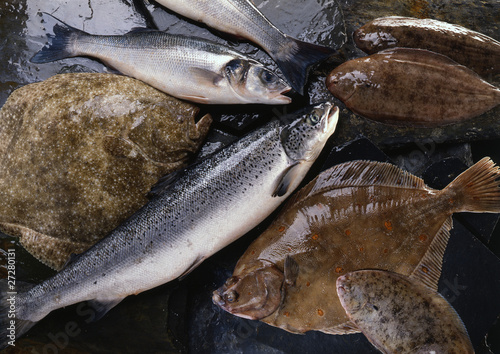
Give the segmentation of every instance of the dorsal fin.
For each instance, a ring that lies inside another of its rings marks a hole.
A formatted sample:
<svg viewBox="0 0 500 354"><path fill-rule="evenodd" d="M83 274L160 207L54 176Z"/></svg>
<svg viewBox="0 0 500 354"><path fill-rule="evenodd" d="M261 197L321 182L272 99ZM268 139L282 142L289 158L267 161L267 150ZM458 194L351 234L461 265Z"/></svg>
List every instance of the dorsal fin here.
<svg viewBox="0 0 500 354"><path fill-rule="evenodd" d="M430 245L429 248L423 258L409 277L422 283L435 291L438 291L438 282L441 275L443 258L448 242L450 235L450 231L453 225L452 217L450 215L446 220Z"/></svg>
<svg viewBox="0 0 500 354"><path fill-rule="evenodd" d="M375 185L379 186L398 187L420 189L426 187L423 180L391 164L382 162L358 160L360 161L352 161L340 164L324 171L295 195L294 203L318 193L321 193L325 191L339 188L369 186Z"/></svg>

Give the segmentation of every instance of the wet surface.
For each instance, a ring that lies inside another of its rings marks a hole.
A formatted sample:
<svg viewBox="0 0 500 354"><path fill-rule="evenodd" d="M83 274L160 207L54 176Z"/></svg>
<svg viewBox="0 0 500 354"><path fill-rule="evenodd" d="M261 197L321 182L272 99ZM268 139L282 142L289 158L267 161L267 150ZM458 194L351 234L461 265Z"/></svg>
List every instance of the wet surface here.
<svg viewBox="0 0 500 354"><path fill-rule="evenodd" d="M413 173L423 177L429 185L439 189L468 165L487 154L500 164L500 106L470 121L442 128L395 128L354 115L328 93L323 78L342 60L366 55L353 46L352 30L375 17L391 15L429 17L456 23L500 40L500 3L495 0L477 2L468 0L406 0L397 2L384 0L338 0L268 0L254 2L268 18L287 33L301 39L338 48L346 42L339 55L317 68L311 76L306 98L295 95L293 105L280 107L256 106L201 107L213 114L220 132L212 132L209 146L204 148L205 153L219 147L221 142L233 139L228 133L238 136L273 117L278 117L308 102L331 100L342 107L338 131L309 175L309 180L322 169L337 163L355 159L390 160ZM377 352L362 335L334 336L313 332L302 335L294 335L257 321L241 319L224 312L211 303L211 295L230 275L237 260L249 244L271 221L271 217L256 229L205 262L186 278L126 299L101 320L92 323L92 310L82 304L55 311L33 328L7 352L123 353L148 352L164 353L175 352L235 353L252 352L279 353L292 352L317 353L334 351L340 353ZM17 0L0 3L0 61L5 64L0 69L0 106L14 89L29 83L40 81L60 72L114 72L97 61L87 58L75 58L47 64L31 64L29 60L45 43L46 37L37 12L46 11L75 27L97 34L120 34L139 26L154 26L172 33L188 33L224 43L276 68L267 55L247 42L240 43L235 39L179 17L154 4L145 4L141 1L71 0L63 1ZM500 255L500 230L495 228L499 216L462 214L455 217L455 225L445 256L439 290L455 308L467 327L477 353L488 353L483 344L486 333L493 333L487 338L495 353L500 351L495 337L500 326L492 327L500 311L500 262L496 255ZM38 282L54 273L42 266L9 237L2 234L0 241L1 249L16 248L17 280ZM372 142L357 140L342 147L336 147L361 136L368 137ZM490 77L488 81L499 87L500 77ZM1 252L0 265L6 264L6 253ZM6 276L6 267L1 267L0 273Z"/></svg>

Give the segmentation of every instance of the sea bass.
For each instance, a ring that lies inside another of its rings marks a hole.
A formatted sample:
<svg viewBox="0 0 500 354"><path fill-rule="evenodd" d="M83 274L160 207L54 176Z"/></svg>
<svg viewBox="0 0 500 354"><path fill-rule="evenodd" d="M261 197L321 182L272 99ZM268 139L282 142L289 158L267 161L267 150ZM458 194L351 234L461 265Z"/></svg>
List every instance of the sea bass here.
<svg viewBox="0 0 500 354"><path fill-rule="evenodd" d="M335 129L338 118L338 109L329 103L321 103L281 119L272 121L231 145L188 168L170 184L155 191L156 195L142 208L100 242L81 255L53 277L26 291L19 291L16 297L16 323L18 336L53 310L90 299L101 316L129 294L136 294L168 282L188 273L205 259L244 234L266 218L299 184L318 156L327 140ZM4 301L0 319L7 320L7 302ZM6 345L6 334L2 332L2 344ZM1 323L4 332L9 325Z"/></svg>
<svg viewBox="0 0 500 354"><path fill-rule="evenodd" d="M124 74L143 81L152 86L175 97L204 104L245 104L252 103L275 104L287 104L292 101L289 97L282 95L290 90L289 86L275 74L267 69L260 63L242 54L210 41L192 37L168 34L160 31L145 29L137 29L123 35L102 36L89 34L71 27L44 12L43 16L48 32L49 43L30 59L34 63L44 63L77 56L88 56L97 58Z"/></svg>
<svg viewBox="0 0 500 354"><path fill-rule="evenodd" d="M413 125L434 126L449 124L471 118L487 111L500 104L500 90L483 80L474 72L443 55L426 50L406 48L393 48L369 56L347 61L336 68L327 76L326 85L332 94L343 101L350 110L365 117L384 122Z"/></svg>
<svg viewBox="0 0 500 354"><path fill-rule="evenodd" d="M354 32L353 38L358 47L367 53L372 54L388 48L399 47L404 47L425 49L445 55L457 62L468 67L483 76L500 73L500 42L479 32L473 31L458 25L431 19L420 19L407 17L391 16L376 19L366 24Z"/></svg>
<svg viewBox="0 0 500 354"><path fill-rule="evenodd" d="M268 53L277 64L290 84L298 93L303 94L303 88L306 82L310 66L331 56L335 51L330 48L300 41L285 34L273 25L256 7L251 0L216 0L212 1L202 0L157 0L158 3L186 17L202 22L215 29L248 39L257 44Z"/></svg>
<svg viewBox="0 0 500 354"><path fill-rule="evenodd" d="M348 273L338 278L336 282L338 296L348 316L375 347L384 353L396 353L400 354L411 353L475 353L466 329L458 315L451 305L437 292L430 289L411 277L404 276L396 273L378 270L361 270Z"/></svg>
<svg viewBox="0 0 500 354"><path fill-rule="evenodd" d="M406 275L413 274L435 291L441 274L442 261L452 226L452 214L458 212L500 212L500 169L488 158L484 158L464 172L441 191L426 186L423 180L390 164L370 161L353 161L337 165L323 172L293 196L270 226L248 248L236 264L233 274L222 287L214 291L213 300L218 306L237 316L261 321L294 333L316 330L331 334L346 334L360 331L349 320L336 295L335 279L347 272L362 269L383 269Z"/></svg>

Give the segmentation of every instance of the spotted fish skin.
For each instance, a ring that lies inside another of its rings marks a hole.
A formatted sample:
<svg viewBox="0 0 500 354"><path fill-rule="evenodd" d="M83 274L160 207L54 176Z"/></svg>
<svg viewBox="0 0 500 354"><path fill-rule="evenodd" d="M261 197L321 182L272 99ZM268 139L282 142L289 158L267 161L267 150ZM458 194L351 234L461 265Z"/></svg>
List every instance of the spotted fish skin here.
<svg viewBox="0 0 500 354"><path fill-rule="evenodd" d="M329 137L333 134L338 120L338 108L327 102L308 107L303 110L270 122L234 143L187 169L172 182L155 190L155 197L105 238L65 267L61 272L26 291L19 291L16 298L16 321L18 337L53 310L86 300L92 300L101 316L128 295L136 294L163 284L188 273L204 260L255 227L277 208L300 183L320 153ZM7 344L7 335L1 334L0 347ZM8 314L0 312L0 319L6 319ZM9 309L0 307L4 312Z"/></svg>
<svg viewBox="0 0 500 354"><path fill-rule="evenodd" d="M236 265L231 278L213 294L213 301L223 309L237 316L260 320L266 323L294 333L300 333L315 330L330 334L346 334L360 332L350 322L337 296L334 280L347 272L362 269L384 269L407 275L414 275L431 288L437 290L443 257L449 239L453 213L461 211L500 213L500 169L488 158L484 158L464 172L441 191L426 186L423 180L390 164L371 161L352 161L337 165L323 172L293 196L270 226L249 246Z"/></svg>
<svg viewBox="0 0 500 354"><path fill-rule="evenodd" d="M354 40L358 47L370 55L382 50L395 47L420 48L436 52L445 55L459 63L468 67L485 77L491 74L495 75L500 73L500 41L480 33L454 24L432 19L424 19L396 16L390 16L376 19L357 29L353 35Z"/></svg>
<svg viewBox="0 0 500 354"><path fill-rule="evenodd" d="M454 309L441 295L413 279L396 273L377 270L361 270L348 273L338 278L336 282L338 296L348 316L365 335L374 346L384 353L474 353L466 328Z"/></svg>

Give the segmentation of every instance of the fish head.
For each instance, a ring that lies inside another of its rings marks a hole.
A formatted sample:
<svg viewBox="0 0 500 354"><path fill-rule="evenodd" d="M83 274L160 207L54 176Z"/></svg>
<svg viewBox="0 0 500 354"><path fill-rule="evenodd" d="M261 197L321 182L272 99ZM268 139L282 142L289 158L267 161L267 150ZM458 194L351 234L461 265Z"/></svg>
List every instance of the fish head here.
<svg viewBox="0 0 500 354"><path fill-rule="evenodd" d="M225 67L225 74L228 82L234 93L244 101L255 103L274 104L287 104L291 102L291 98L283 95L285 93L291 90L291 87L287 85L284 81L271 71L267 69L261 64L256 61L243 59L235 59L228 62Z"/></svg>
<svg viewBox="0 0 500 354"><path fill-rule="evenodd" d="M398 45L397 39L389 33L381 30L375 30L372 25L368 25L357 29L353 34L354 41L358 47L362 50L367 53L372 54L385 49L395 47Z"/></svg>
<svg viewBox="0 0 500 354"><path fill-rule="evenodd" d="M281 291L284 280L284 274L273 264L266 262L265 266L260 263L255 267L246 268L244 275L230 277L222 287L214 291L212 299L215 304L230 313L243 318L257 320L268 316L274 312L279 307L282 298Z"/></svg>
<svg viewBox="0 0 500 354"><path fill-rule="evenodd" d="M319 155L329 137L332 135L335 130L338 121L339 109L328 102L324 102L307 107L304 109L291 115L281 118L282 125L281 128L281 142L289 158L295 162L314 162Z"/></svg>
<svg viewBox="0 0 500 354"><path fill-rule="evenodd" d="M326 84L330 92L345 103L348 104L349 99L357 92L363 91L372 85L369 75L361 69L362 67L356 67L354 63L346 62L348 63L343 64L332 71L328 76L326 80Z"/></svg>

